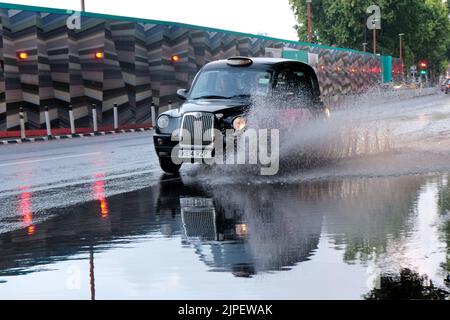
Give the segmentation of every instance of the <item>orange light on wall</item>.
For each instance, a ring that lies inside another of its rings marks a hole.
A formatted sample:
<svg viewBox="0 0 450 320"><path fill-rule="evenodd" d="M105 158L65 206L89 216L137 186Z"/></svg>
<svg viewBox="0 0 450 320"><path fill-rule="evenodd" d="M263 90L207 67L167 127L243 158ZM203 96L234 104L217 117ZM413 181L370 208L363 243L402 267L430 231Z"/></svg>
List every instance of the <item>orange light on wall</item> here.
<svg viewBox="0 0 450 320"><path fill-rule="evenodd" d="M104 53L100 51L97 51L95 54L95 58L98 60L102 60L104 57Z"/></svg>
<svg viewBox="0 0 450 320"><path fill-rule="evenodd" d="M181 58L180 57L179 55L172 55L171 57L171 61L177 63L175 62L179 62Z"/></svg>
<svg viewBox="0 0 450 320"><path fill-rule="evenodd" d="M28 53L26 52L19 52L18 55L19 60L22 60L23 61L28 59Z"/></svg>

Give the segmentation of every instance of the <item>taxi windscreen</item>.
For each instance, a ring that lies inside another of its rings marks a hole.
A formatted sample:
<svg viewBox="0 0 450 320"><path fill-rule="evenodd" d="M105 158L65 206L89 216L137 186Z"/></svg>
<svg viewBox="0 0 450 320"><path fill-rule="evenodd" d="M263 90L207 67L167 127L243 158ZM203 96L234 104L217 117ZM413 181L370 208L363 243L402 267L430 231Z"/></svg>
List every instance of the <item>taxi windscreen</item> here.
<svg viewBox="0 0 450 320"><path fill-rule="evenodd" d="M190 99L222 99L247 98L255 95L260 96L265 96L269 93L271 81L271 72L253 69L231 68L225 69L204 71L200 73L190 93Z"/></svg>

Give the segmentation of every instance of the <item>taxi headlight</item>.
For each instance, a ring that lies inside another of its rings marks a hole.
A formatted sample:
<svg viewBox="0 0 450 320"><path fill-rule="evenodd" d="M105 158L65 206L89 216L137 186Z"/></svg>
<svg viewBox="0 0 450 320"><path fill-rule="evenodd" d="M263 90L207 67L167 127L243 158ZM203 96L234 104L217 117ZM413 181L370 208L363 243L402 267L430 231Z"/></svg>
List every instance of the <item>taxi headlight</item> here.
<svg viewBox="0 0 450 320"><path fill-rule="evenodd" d="M169 117L166 115L162 115L158 118L157 122L157 126L162 129L164 129L168 127L169 123Z"/></svg>
<svg viewBox="0 0 450 320"><path fill-rule="evenodd" d="M331 116L331 112L329 108L325 108L324 112L325 114L325 116L328 120Z"/></svg>
<svg viewBox="0 0 450 320"><path fill-rule="evenodd" d="M233 128L238 131L240 131L244 129L246 127L247 123L246 119L242 117L236 117L233 121Z"/></svg>

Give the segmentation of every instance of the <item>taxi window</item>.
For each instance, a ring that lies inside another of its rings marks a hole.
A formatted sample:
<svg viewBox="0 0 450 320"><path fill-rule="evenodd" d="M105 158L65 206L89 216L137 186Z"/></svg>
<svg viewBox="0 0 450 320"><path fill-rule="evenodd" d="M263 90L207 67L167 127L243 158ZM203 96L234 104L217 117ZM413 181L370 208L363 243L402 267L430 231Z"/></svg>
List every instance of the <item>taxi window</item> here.
<svg viewBox="0 0 450 320"><path fill-rule="evenodd" d="M195 99L211 96L219 96L227 98L238 97L249 97L253 95L264 96L268 94L270 90L271 78L271 74L267 71L253 69L233 68L226 68L228 69L212 70L205 71L200 74L191 91L190 98Z"/></svg>
<svg viewBox="0 0 450 320"><path fill-rule="evenodd" d="M265 96L269 93L270 85L270 74L266 72L261 72L256 75L256 84L254 92L255 95L260 96Z"/></svg>
<svg viewBox="0 0 450 320"><path fill-rule="evenodd" d="M312 99L312 80L308 73L298 70L288 69L284 69L279 72L276 76L274 83L274 95L286 98L299 99L307 101Z"/></svg>

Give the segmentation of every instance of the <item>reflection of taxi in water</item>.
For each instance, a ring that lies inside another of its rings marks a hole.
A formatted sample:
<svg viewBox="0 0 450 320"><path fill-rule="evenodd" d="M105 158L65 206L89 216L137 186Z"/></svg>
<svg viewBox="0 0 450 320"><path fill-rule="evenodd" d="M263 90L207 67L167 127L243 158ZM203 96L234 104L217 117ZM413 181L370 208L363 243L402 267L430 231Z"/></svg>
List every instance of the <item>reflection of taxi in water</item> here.
<svg viewBox="0 0 450 320"><path fill-rule="evenodd" d="M252 213L236 204L229 203L229 199L202 197L198 195L194 197L180 197L180 208L183 230L182 236L184 245L194 247L201 260L214 271L231 271L236 277L250 277L257 273L279 270L288 270L296 264L308 260L317 246L321 228L321 216L317 215L312 217L301 215L295 217L302 221L304 227L300 228L292 224L293 220L278 212L266 204L260 207L267 209L259 210L257 214ZM240 197L244 194L241 189L233 195ZM255 202L264 203L259 196ZM292 227L296 232L290 232Z"/></svg>
<svg viewBox="0 0 450 320"><path fill-rule="evenodd" d="M180 162L174 161L174 156L188 162L197 159L206 159L214 157L214 142L217 137L214 133L216 129L224 134L228 130L234 130L238 133L244 131L247 125L247 117L254 104L255 98L267 102L271 100L278 103L271 103L274 107L278 104L280 109L278 118L284 122L295 124L296 115L301 111L309 114L313 117L323 116L329 112L323 105L320 96L320 90L316 74L313 68L307 64L292 60L276 58L259 58L233 57L226 60L221 60L209 63L202 68L196 76L190 90L180 89L177 93L180 99L185 100L180 109L170 110L159 115L154 136L154 143L161 167L167 173L177 173L181 166Z"/></svg>

